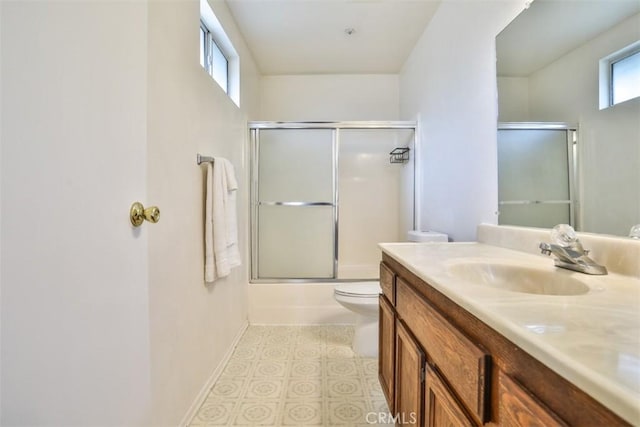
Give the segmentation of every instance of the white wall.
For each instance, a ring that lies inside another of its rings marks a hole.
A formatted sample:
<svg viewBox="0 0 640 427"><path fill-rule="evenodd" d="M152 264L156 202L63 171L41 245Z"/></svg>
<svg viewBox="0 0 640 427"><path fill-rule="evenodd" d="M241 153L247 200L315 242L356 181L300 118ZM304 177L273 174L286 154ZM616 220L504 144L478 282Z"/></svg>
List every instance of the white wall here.
<svg viewBox="0 0 640 427"><path fill-rule="evenodd" d="M580 196L581 202L579 222L581 229L589 232L628 235L631 226L640 222L640 141L640 98L632 100L599 111L598 72L598 60L640 39L640 14L628 19L576 49L529 77L530 121L565 121L579 124L579 135L578 156L580 168Z"/></svg>
<svg viewBox="0 0 640 427"><path fill-rule="evenodd" d="M497 84L498 90L499 122L515 122L530 121L529 104L529 80L525 77L497 77Z"/></svg>
<svg viewBox="0 0 640 427"><path fill-rule="evenodd" d="M146 202L147 5L143 2L19 2L2 1L1 37L2 243L1 251L2 317L2 425L143 425L150 411L147 263L147 237L152 227L133 230L128 218L129 206L136 200Z"/></svg>
<svg viewBox="0 0 640 427"><path fill-rule="evenodd" d="M240 183L239 206L240 241L246 241L248 204L246 154L246 118L257 111L258 72L222 1L212 3L241 57L242 98L240 110L200 67L198 57L199 2L193 1L110 2L45 2L1 2L1 118L2 240L1 253L2 315L2 425L177 425L196 408L247 322L246 245L242 245L244 266L207 288L203 280L203 188L205 167L196 165L196 153L227 157L234 163ZM129 205L135 200L161 207L161 222L133 229L128 218Z"/></svg>
<svg viewBox="0 0 640 427"><path fill-rule="evenodd" d="M149 283L152 405L154 411L151 425L177 425L199 392L207 392L207 382L220 366L236 337L247 323L247 275L248 173L245 153L248 117L257 109L258 74L248 51L238 34L224 2L212 2L215 12L240 55L241 73L241 109L237 107L199 64L197 36L199 17L198 1L157 1L149 4L148 133L148 201L159 206L162 212L162 221L149 228ZM199 151L202 155L226 157L234 164L239 181L238 200L239 239L243 265L233 270L230 276L205 287L203 229L205 166L196 165L196 155Z"/></svg>
<svg viewBox="0 0 640 427"><path fill-rule="evenodd" d="M420 121L421 155L423 175L421 182L421 227L447 233L454 241L476 240L476 225L482 222L497 224L497 158L496 137L497 115L495 51L495 36L523 9L524 0L506 1L446 1L441 4L404 66L400 76L400 119Z"/></svg>
<svg viewBox="0 0 640 427"><path fill-rule="evenodd" d="M278 121L338 121L361 120L397 120L399 115L398 104L398 75L290 75L288 76L264 76L261 81L260 112L259 120Z"/></svg>

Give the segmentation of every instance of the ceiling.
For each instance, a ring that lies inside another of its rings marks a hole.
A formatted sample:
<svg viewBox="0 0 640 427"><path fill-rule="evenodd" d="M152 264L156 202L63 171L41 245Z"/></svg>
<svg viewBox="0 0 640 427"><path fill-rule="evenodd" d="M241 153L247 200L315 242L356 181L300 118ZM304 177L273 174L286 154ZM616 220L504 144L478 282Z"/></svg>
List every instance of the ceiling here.
<svg viewBox="0 0 640 427"><path fill-rule="evenodd" d="M497 58L498 76L526 76L540 69L577 47L592 39L607 29L627 18L640 12L640 0L535 0L528 9L523 12L497 36Z"/></svg>
<svg viewBox="0 0 640 427"><path fill-rule="evenodd" d="M226 0L232 14L260 70L263 75L308 74L392 74L398 73L421 35L440 4L438 0Z"/></svg>
<svg viewBox="0 0 640 427"><path fill-rule="evenodd" d="M260 70L263 75L310 74L393 74L398 73L439 6L441 0L225 0ZM541 68L624 19L640 12L640 0L534 0L530 7L518 16L497 38L498 62L498 74L504 76L525 76Z"/></svg>

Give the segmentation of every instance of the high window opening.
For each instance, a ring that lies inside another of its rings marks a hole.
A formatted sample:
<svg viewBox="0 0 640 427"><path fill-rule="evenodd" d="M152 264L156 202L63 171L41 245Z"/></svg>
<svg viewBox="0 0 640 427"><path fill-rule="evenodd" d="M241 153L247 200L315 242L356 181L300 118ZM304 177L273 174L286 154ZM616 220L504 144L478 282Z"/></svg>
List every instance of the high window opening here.
<svg viewBox="0 0 640 427"><path fill-rule="evenodd" d="M604 109L635 98L640 97L640 41L639 41L603 58L600 62L600 109Z"/></svg>
<svg viewBox="0 0 640 427"><path fill-rule="evenodd" d="M612 63L611 66L611 78L612 82L611 93L612 98L611 102L613 105L640 96L640 50L630 55Z"/></svg>
<svg viewBox="0 0 640 427"><path fill-rule="evenodd" d="M234 102L238 106L240 105L239 92L239 81L240 77L239 68L239 57L229 38L206 0L200 0L200 12L201 18L199 36L200 60L200 64Z"/></svg>

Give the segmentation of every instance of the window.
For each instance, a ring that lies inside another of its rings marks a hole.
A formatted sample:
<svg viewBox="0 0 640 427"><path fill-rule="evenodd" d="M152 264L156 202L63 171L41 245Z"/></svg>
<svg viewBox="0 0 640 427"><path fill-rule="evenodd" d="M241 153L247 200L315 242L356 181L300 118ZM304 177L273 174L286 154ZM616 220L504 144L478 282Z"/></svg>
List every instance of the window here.
<svg viewBox="0 0 640 427"><path fill-rule="evenodd" d="M611 104L613 105L640 96L640 51L638 51L611 64Z"/></svg>
<svg viewBox="0 0 640 427"><path fill-rule="evenodd" d="M226 93L229 93L228 82L228 60L216 42L212 34L204 24L201 24L200 31L200 63L214 79Z"/></svg>
<svg viewBox="0 0 640 427"><path fill-rule="evenodd" d="M206 51L206 47L208 31L206 28L201 25L200 30L200 63L206 70L207 68L205 63Z"/></svg>
<svg viewBox="0 0 640 427"><path fill-rule="evenodd" d="M627 47L604 58L600 62L600 109L604 109L625 101L635 98L640 97L640 41Z"/></svg>
<svg viewBox="0 0 640 427"><path fill-rule="evenodd" d="M230 40L223 29L222 26L214 14L207 0L200 0L200 14L201 18L199 34L200 54L200 64L234 102L239 107L239 57Z"/></svg>

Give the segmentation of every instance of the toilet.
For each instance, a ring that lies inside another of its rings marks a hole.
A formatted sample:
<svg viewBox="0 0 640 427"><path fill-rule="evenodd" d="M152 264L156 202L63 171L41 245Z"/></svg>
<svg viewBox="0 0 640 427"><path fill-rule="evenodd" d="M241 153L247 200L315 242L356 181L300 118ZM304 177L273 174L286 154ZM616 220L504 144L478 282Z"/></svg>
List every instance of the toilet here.
<svg viewBox="0 0 640 427"><path fill-rule="evenodd" d="M353 282L337 284L334 288L334 297L336 301L349 310L356 314L356 321L352 346L353 352L362 357L378 357L378 317L379 313L378 302L378 295L382 292L378 281L368 281L366 282ZM407 240L411 242L448 242L448 235L432 231L417 231L413 230L408 232Z"/></svg>
<svg viewBox="0 0 640 427"><path fill-rule="evenodd" d="M334 297L336 301L349 310L356 314L356 321L352 346L354 353L363 357L378 357L378 297L381 292L379 282L361 282L341 283L335 286L334 291Z"/></svg>

